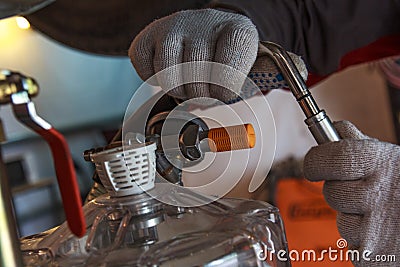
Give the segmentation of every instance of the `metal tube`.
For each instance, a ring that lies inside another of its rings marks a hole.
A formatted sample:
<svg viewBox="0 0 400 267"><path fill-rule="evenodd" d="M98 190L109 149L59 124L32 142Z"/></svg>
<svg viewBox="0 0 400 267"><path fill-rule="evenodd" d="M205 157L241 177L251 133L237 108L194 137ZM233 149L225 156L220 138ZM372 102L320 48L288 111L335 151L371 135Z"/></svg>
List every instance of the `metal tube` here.
<svg viewBox="0 0 400 267"><path fill-rule="evenodd" d="M18 238L15 219L13 210L12 201L12 196L11 191L9 187L8 180L5 167L0 150L0 234L0 266L15 267L23 266L23 263L20 250L20 246ZM0 122L1 131L2 129L1 120Z"/></svg>
<svg viewBox="0 0 400 267"><path fill-rule="evenodd" d="M297 68L285 50L277 44L270 42L260 42L260 50L270 56L282 73L289 87L307 118L305 122L308 126L310 131L319 145L321 144L333 141L338 141L340 138L324 110L320 110L307 87Z"/></svg>

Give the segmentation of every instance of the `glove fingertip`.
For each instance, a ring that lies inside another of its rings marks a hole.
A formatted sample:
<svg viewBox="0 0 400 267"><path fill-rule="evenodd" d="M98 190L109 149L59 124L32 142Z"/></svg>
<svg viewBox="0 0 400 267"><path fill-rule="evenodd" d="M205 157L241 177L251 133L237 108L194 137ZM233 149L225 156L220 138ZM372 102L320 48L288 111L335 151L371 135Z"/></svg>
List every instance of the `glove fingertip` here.
<svg viewBox="0 0 400 267"><path fill-rule="evenodd" d="M247 16L244 24L226 24L218 37L216 44L215 59L216 62L230 66L238 70L247 75L257 58L258 44L258 33L255 27Z"/></svg>
<svg viewBox="0 0 400 267"><path fill-rule="evenodd" d="M231 88L225 88L221 86L213 84L211 84L210 87L210 97L216 99L217 99L227 104L232 104L241 101L241 97L240 96L236 91Z"/></svg>
<svg viewBox="0 0 400 267"><path fill-rule="evenodd" d="M321 169L316 167L315 161L320 159L319 158L320 152L319 153L320 148L318 147L312 147L307 153L304 158L303 165L303 170L305 178L309 180L310 181L320 181L324 180L325 176L321 174Z"/></svg>
<svg viewBox="0 0 400 267"><path fill-rule="evenodd" d="M320 180L357 180L372 175L376 170L377 162L380 158L376 157L376 152L382 149L381 143L370 140L343 139L338 141L324 144L311 148L306 155L304 159L304 174L308 179L317 181Z"/></svg>
<svg viewBox="0 0 400 267"><path fill-rule="evenodd" d="M306 65L304 61L301 57L301 56L295 54L290 52L288 52L289 55L293 62L297 68L304 81L306 81L308 77L308 71Z"/></svg>
<svg viewBox="0 0 400 267"><path fill-rule="evenodd" d="M356 126L349 121L344 120L342 121L334 122L333 124L335 128L338 132L340 136L344 139L369 139L369 137L361 132Z"/></svg>

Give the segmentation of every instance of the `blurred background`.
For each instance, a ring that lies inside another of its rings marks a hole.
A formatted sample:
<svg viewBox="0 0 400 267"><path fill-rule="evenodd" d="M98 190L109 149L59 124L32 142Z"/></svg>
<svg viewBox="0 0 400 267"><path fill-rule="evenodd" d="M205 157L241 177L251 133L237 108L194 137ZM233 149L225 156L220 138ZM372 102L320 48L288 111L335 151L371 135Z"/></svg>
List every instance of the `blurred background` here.
<svg viewBox="0 0 400 267"><path fill-rule="evenodd" d="M0 68L13 70L35 78L40 86L39 95L33 99L39 116L45 119L65 136L70 147L83 199L92 185L93 165L84 161L82 155L83 151L90 148L105 145L107 141L121 125L125 109L132 95L141 82L132 67L128 58L120 56L101 56L79 51L60 44L33 30L26 19L21 16L0 20ZM20 236L39 232L59 224L64 221L53 163L49 147L40 137L16 120L9 105L0 107L0 116L3 122L7 140L2 146L4 160L7 166L14 197L14 203L18 219Z"/></svg>

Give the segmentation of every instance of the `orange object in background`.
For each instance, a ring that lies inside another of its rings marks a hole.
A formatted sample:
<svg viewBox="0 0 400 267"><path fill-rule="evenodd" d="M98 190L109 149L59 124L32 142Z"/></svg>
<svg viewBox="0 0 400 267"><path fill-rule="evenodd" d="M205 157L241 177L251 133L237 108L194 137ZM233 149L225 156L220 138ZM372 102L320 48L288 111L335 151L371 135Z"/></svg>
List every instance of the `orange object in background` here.
<svg viewBox="0 0 400 267"><path fill-rule="evenodd" d="M290 254L297 260L292 260L292 267L320 267L324 266L345 267L353 266L350 260L346 260L346 250L347 244L339 235L336 225L336 212L328 206L324 199L322 192L323 182L316 183L300 178L282 178L277 181L275 195L275 205L279 208L285 226ZM328 252L323 252L324 250L328 251L330 249L338 251L332 253L330 258ZM338 257L334 261L334 255ZM313 255L314 251L316 256Z"/></svg>

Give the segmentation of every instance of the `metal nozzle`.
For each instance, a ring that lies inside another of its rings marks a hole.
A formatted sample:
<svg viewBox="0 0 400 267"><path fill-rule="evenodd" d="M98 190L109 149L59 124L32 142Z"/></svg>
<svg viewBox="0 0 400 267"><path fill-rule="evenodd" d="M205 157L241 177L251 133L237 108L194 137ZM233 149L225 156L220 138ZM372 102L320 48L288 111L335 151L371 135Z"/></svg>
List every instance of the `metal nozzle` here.
<svg viewBox="0 0 400 267"><path fill-rule="evenodd" d="M289 87L307 118L305 121L318 144L321 144L333 141L338 141L340 138L324 110L320 110L317 105L306 85L297 68L285 50L277 44L270 42L260 42L260 51L270 56L281 71Z"/></svg>

